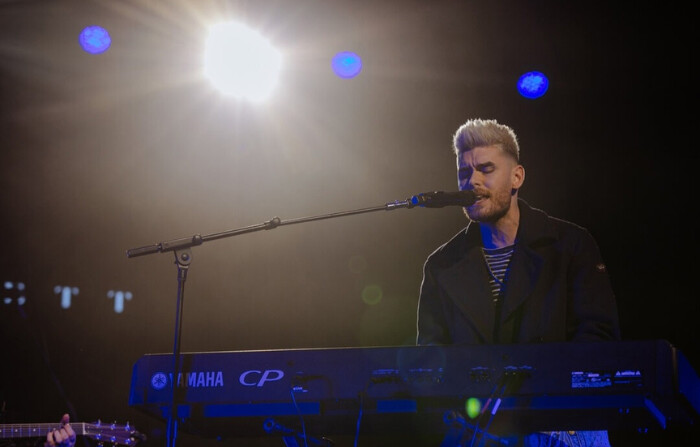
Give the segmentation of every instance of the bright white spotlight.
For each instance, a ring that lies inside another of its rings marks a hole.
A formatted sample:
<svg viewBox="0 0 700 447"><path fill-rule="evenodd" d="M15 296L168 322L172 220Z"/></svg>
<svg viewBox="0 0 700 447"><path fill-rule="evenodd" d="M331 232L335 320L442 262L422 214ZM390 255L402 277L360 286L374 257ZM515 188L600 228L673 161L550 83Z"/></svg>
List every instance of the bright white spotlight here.
<svg viewBox="0 0 700 447"><path fill-rule="evenodd" d="M268 97L276 85L282 62L281 54L264 38L258 33L246 26L235 22L229 22L215 25L211 29L207 39L204 60L204 75L224 94L239 97L253 101L262 101Z"/></svg>

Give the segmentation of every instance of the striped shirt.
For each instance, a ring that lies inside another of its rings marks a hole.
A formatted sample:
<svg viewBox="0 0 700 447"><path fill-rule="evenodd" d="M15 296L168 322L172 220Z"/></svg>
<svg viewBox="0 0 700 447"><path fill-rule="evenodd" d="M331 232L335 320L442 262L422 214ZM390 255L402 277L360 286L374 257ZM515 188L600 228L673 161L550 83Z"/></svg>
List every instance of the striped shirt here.
<svg viewBox="0 0 700 447"><path fill-rule="evenodd" d="M509 263L514 250L514 244L506 247L494 249L490 249L482 248L487 267L489 271L489 275L490 287L493 298L494 305L498 305L504 290Z"/></svg>

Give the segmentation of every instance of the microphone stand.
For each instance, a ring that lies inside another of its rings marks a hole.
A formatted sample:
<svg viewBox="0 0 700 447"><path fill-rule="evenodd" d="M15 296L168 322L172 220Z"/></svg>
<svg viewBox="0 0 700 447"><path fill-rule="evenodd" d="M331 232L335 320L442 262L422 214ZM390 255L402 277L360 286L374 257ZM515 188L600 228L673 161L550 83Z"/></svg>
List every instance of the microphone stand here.
<svg viewBox="0 0 700 447"><path fill-rule="evenodd" d="M177 432L177 421L178 417L176 391L181 378L181 333L185 286L188 270L192 260L192 247L197 246L210 241L263 230L269 230L282 226L378 211L388 211L401 208L412 208L416 206L424 206L421 201L415 196L411 199L386 203L385 205L307 217L285 220L275 217L268 221L258 224L207 235L196 234L190 237L181 238L126 250L127 257L130 258L157 253L174 251L175 261L177 268L177 302L174 333L173 354L173 372L171 378L171 394L170 411L167 426L167 447L175 447Z"/></svg>

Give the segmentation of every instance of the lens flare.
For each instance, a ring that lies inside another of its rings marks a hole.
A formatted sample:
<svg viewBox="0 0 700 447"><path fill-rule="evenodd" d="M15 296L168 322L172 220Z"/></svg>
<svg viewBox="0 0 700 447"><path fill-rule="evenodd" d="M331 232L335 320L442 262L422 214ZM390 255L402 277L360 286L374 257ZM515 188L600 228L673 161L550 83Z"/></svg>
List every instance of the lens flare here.
<svg viewBox="0 0 700 447"><path fill-rule="evenodd" d="M468 417L472 419L476 418L480 414L481 410L481 401L476 398L468 398L465 403L465 411Z"/></svg>

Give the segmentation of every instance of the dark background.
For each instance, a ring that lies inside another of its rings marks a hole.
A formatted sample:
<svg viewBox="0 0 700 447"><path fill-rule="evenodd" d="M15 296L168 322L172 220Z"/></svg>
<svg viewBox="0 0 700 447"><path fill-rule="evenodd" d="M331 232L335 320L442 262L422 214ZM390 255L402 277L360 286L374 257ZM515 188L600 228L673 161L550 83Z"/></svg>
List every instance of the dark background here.
<svg viewBox="0 0 700 447"><path fill-rule="evenodd" d="M125 250L196 234L204 235L260 224L277 215L284 220L378 206L428 190L457 190L450 136L468 117L494 118L516 129L527 174L521 197L551 214L586 226L598 240L618 298L624 339L668 339L698 367L698 299L693 278L697 269L696 194L696 34L689 9L631 2L401 0L397 1L54 1L0 1L0 140L1 280L26 283L27 304L0 304L3 421L8 422L51 422L67 411L80 421L131 421L158 445L161 425L128 405L132 366L143 354L172 352L178 275L172 252L128 259ZM414 341L417 298L425 256L466 224L460 208L383 211L289 226L209 242L194 248L183 311L182 351L198 351L411 345ZM256 105L221 96L201 77L202 47L208 23L237 19L263 32L285 56L280 82L270 101ZM78 33L92 23L109 29L113 46L102 55L88 55L78 46ZM546 95L534 101L520 97L515 86L520 74L533 70L545 72L552 82ZM363 72L352 80L339 79L330 70L331 56L349 49L363 57ZM79 288L69 309L61 309L56 285ZM133 296L117 314L108 290L130 291ZM378 286L383 294L375 305L362 298L367 286Z"/></svg>

